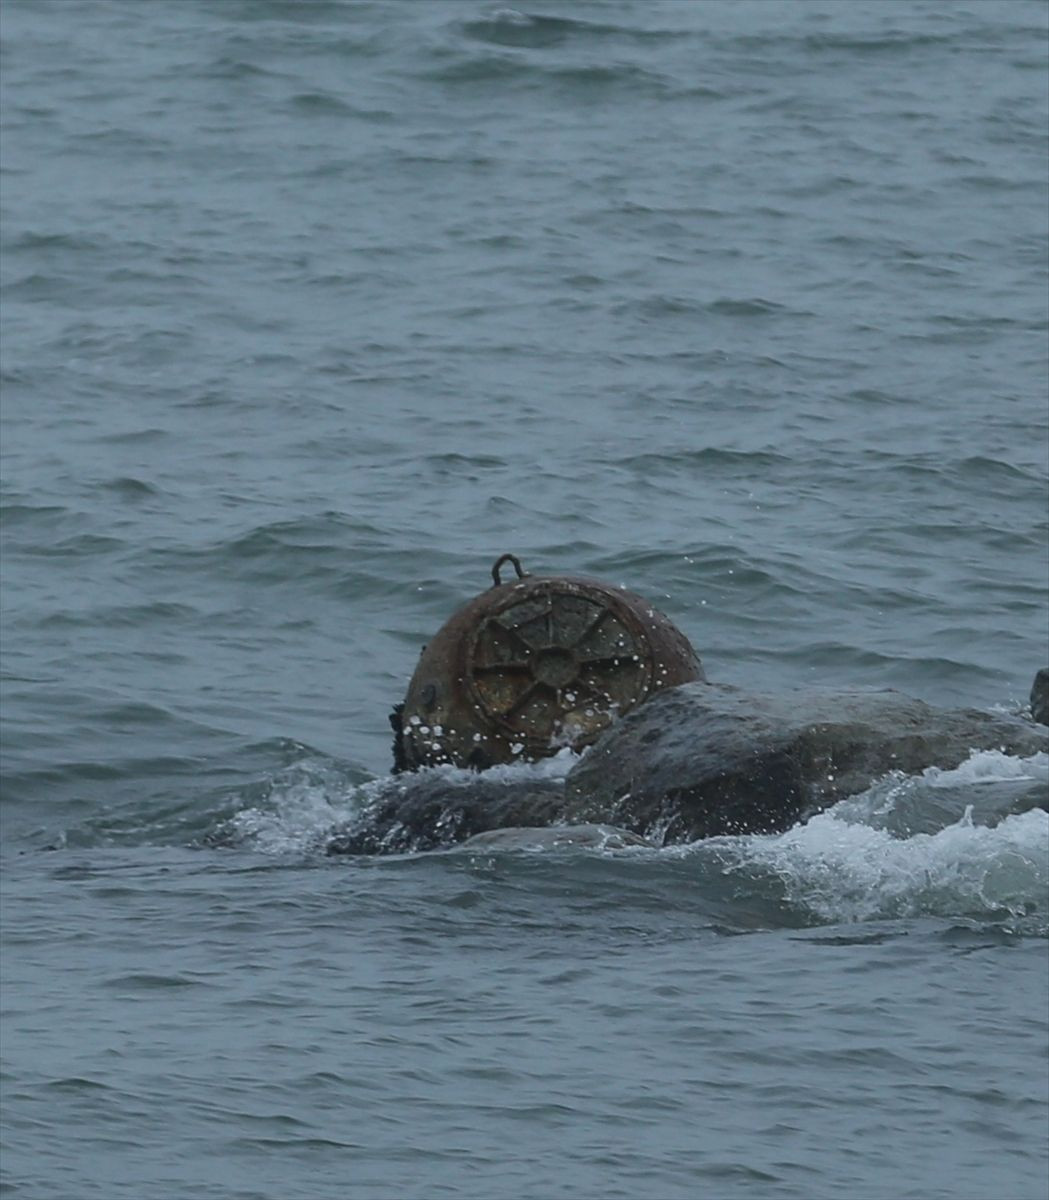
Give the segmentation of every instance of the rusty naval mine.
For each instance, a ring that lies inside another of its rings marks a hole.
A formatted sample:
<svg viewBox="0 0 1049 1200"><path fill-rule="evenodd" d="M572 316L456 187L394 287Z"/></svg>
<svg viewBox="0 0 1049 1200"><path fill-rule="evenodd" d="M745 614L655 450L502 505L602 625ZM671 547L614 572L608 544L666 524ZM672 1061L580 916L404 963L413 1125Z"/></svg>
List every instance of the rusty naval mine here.
<svg viewBox="0 0 1049 1200"><path fill-rule="evenodd" d="M395 772L445 764L482 770L495 765L550 756L567 746L577 750L591 744L618 718L659 690L706 678L699 659L685 636L645 599L624 589L583 577L529 575L514 555L504 553L492 567L493 586L455 612L424 649L403 702L393 713ZM500 573L509 563L516 575L505 583Z"/></svg>

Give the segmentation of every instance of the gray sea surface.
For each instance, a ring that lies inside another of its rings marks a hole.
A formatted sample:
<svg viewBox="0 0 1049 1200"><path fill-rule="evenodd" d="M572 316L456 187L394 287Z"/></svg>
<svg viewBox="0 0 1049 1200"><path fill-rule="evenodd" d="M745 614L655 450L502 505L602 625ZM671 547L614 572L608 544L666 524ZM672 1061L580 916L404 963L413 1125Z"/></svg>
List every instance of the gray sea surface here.
<svg viewBox="0 0 1049 1200"><path fill-rule="evenodd" d="M533 572L592 574L646 595L690 635L712 679L770 691L810 683L900 688L933 703L1018 711L1049 652L1049 251L1049 10L1041 0L531 0L522 7L458 0L0 0L0 236L2 415L2 1196L18 1200L838 1200L1044 1200L1049 1179L1049 815L1011 802L1049 784L1049 757L977 753L959 767L890 778L790 832L654 849L521 844L336 861L323 848L390 768L388 708L401 697L421 647L457 606L486 587L493 558L514 551ZM570 756L517 773L564 774Z"/></svg>

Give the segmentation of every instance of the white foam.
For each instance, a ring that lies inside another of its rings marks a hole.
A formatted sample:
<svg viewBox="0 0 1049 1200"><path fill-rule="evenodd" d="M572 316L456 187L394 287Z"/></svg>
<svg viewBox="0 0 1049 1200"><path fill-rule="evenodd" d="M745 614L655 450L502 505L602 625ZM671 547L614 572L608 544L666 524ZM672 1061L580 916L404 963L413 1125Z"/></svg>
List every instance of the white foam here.
<svg viewBox="0 0 1049 1200"><path fill-rule="evenodd" d="M974 751L968 760L952 770L945 770L935 767L926 768L921 777L927 786L938 788L955 787L959 785L980 784L1029 780L1033 782L1040 781L1049 784L1049 754L1040 752L1026 758L1010 756L1003 751Z"/></svg>
<svg viewBox="0 0 1049 1200"><path fill-rule="evenodd" d="M311 778L293 778L273 787L265 807L252 807L235 814L227 823L227 831L234 842L248 845L260 853L280 856L306 854L318 851L337 832L388 789L397 777L385 776L356 787L337 779L321 782ZM562 780L581 757L566 748L555 756L534 762L518 762L492 767L485 772L484 781L494 783L518 783L529 780ZM415 776L436 775L447 785L465 787L477 783L478 773L467 769L445 765L424 769Z"/></svg>
<svg viewBox="0 0 1049 1200"><path fill-rule="evenodd" d="M915 777L892 773L864 792L782 834L728 837L658 850L629 850L646 858L697 856L717 871L752 877L757 888L772 876L785 902L818 920L837 923L923 915L1031 918L1040 929L1049 927L1049 814L1039 809L1006 815L991 827L973 822L971 804L960 819L934 831L904 834L882 827L900 805L921 803L921 789L974 789L973 797L985 795L985 785L1049 782L1049 754L1015 758L996 751L981 751L953 770L930 768ZM339 780L294 779L273 790L266 806L247 809L233 817L229 826L236 839L265 854L290 855L318 852L330 837L391 786L388 776L357 787ZM492 767L484 776L492 784L564 778L580 758L567 749L550 759ZM427 769L451 786L467 786L477 781L476 773L449 765ZM552 848L539 836L536 849Z"/></svg>
<svg viewBox="0 0 1049 1200"><path fill-rule="evenodd" d="M518 783L530 780L562 780L580 760L581 756L565 746L553 756L533 761L520 761L492 766L484 771L483 778L485 782L502 783ZM418 776L437 775L449 784L464 786L476 784L479 777L476 771L446 764L427 768L417 773Z"/></svg>
<svg viewBox="0 0 1049 1200"><path fill-rule="evenodd" d="M502 8L492 11L490 18L493 22L516 26L529 26L534 23L532 18L526 14L512 8Z"/></svg>
<svg viewBox="0 0 1049 1200"><path fill-rule="evenodd" d="M346 823L356 809L354 789L334 795L330 788L318 784L296 783L272 794L272 808L253 807L235 814L226 825L233 840L248 844L252 849L264 854L283 855L303 854L316 850L328 836Z"/></svg>
<svg viewBox="0 0 1049 1200"><path fill-rule="evenodd" d="M823 921L846 922L920 915L987 916L1039 914L1044 926L1049 908L1049 814L1039 808L1006 817L992 827L974 824L970 805L958 821L936 831L899 836L858 819L866 806L868 819L884 813L917 782L932 787L954 787L997 782L1049 779L1049 756L1041 753L1025 759L981 751L950 772L931 767L918 777L896 776L782 834L718 839L717 852L729 872L766 872L778 878L787 903L806 909Z"/></svg>

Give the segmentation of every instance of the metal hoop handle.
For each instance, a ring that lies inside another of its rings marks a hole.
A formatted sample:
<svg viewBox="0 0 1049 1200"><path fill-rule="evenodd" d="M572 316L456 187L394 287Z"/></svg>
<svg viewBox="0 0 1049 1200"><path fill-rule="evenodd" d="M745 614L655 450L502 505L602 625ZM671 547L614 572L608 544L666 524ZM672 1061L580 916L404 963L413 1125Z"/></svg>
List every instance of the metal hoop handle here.
<svg viewBox="0 0 1049 1200"><path fill-rule="evenodd" d="M512 564L516 572L518 579L522 579L526 577L527 573L523 571L520 561L514 554L502 554L495 562L492 569L493 586L497 587L502 585L502 581L500 577L500 570L502 566L508 562Z"/></svg>

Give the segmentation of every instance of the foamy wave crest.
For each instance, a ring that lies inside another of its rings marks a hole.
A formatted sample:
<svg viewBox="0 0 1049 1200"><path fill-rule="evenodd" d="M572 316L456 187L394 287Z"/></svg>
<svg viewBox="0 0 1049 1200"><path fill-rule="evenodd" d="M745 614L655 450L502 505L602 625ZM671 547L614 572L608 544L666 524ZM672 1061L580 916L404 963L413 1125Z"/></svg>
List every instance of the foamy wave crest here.
<svg viewBox="0 0 1049 1200"><path fill-rule="evenodd" d="M529 762L517 762L496 765L486 769L483 774L484 781L494 783L519 783L531 780L563 780L583 756L564 746L553 756ZM478 782L477 771L448 765L441 765L422 769L415 774L419 777L439 776L447 783L466 786Z"/></svg>
<svg viewBox="0 0 1049 1200"><path fill-rule="evenodd" d="M990 826L1007 817L1025 812L1044 800L1049 789L1049 755L1043 752L1027 757L1013 757L999 751L977 751L955 769L931 767L912 777L896 771L876 782L868 790L839 803L833 811L838 820L887 830L897 837L936 832L959 821L967 809L974 824Z"/></svg>
<svg viewBox="0 0 1049 1200"><path fill-rule="evenodd" d="M1025 758L1011 756L999 751L982 751L973 753L967 761L953 770L942 770L936 767L926 768L921 777L928 786L939 788L955 786L961 784L981 784L1007 782L1038 782L1049 785L1049 754L1041 753Z"/></svg>
<svg viewBox="0 0 1049 1200"><path fill-rule="evenodd" d="M272 790L267 807L252 807L235 814L225 822L218 840L222 843L248 847L263 854L284 855L307 854L320 850L333 831L343 826L357 810L359 794L373 785L350 789L334 790L322 784L299 782Z"/></svg>
<svg viewBox="0 0 1049 1200"><path fill-rule="evenodd" d="M916 777L894 776L783 834L719 840L717 851L729 872L763 873L776 879L788 904L807 911L820 921L851 922L922 915L995 918L1023 918L1030 931L1049 931L1049 813L1038 807L996 816L994 825L976 823L973 803L964 804L960 818L929 832L893 831L896 809L914 810L937 789L950 789L953 797L971 798L984 785L1005 785L1009 797L1049 783L1049 756L1042 754L1015 759L997 752L980 752L952 771L931 768Z"/></svg>
<svg viewBox="0 0 1049 1200"><path fill-rule="evenodd" d="M301 766L274 779L268 787L265 803L246 808L226 820L215 842L251 848L259 853L283 856L324 852L330 838L382 799L399 778L389 776L356 785L330 770L306 769ZM580 758L567 748L553 757L531 763L515 763L493 767L484 773L486 782L510 784L530 780L562 780ZM466 786L477 783L477 772L451 766L438 766L418 772L416 777L437 776L449 787Z"/></svg>

